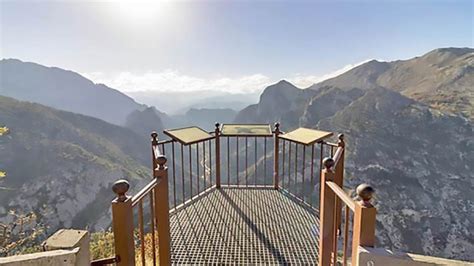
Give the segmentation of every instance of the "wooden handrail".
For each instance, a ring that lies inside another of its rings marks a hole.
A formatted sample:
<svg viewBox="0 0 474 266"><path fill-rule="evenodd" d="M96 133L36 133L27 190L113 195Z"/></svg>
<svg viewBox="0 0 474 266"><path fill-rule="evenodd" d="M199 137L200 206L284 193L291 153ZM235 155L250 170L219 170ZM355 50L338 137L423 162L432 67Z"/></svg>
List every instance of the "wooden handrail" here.
<svg viewBox="0 0 474 266"><path fill-rule="evenodd" d="M161 179L157 178L153 178L147 185L136 194L132 197L132 207L139 203L139 201L140 201L152 191L161 181Z"/></svg>
<svg viewBox="0 0 474 266"><path fill-rule="evenodd" d="M326 183L328 186L338 197L340 199L353 211L355 211L355 203L351 198L342 188L332 181L326 181Z"/></svg>
<svg viewBox="0 0 474 266"><path fill-rule="evenodd" d="M336 168L342 156L344 149L344 147L339 146L336 151L333 157L335 167L336 165Z"/></svg>

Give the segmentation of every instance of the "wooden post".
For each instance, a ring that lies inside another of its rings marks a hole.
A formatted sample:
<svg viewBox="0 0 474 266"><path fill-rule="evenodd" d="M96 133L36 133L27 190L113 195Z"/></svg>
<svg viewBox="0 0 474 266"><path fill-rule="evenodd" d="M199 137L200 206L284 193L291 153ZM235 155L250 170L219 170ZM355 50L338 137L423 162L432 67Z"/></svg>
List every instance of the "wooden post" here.
<svg viewBox="0 0 474 266"><path fill-rule="evenodd" d="M341 156L338 163L335 168L335 176L334 181L339 187L343 188L344 180L344 164L345 148L344 135L339 133L338 138L338 147L342 147L343 148ZM341 201L337 200L335 204L336 204L336 211L335 216L336 224L337 228L335 228L337 234L340 234L341 230L340 230L342 219L342 208Z"/></svg>
<svg viewBox="0 0 474 266"><path fill-rule="evenodd" d="M274 169L273 173L274 185L274 189L279 189L279 140L280 128L279 130L280 125L277 121L274 126Z"/></svg>
<svg viewBox="0 0 474 266"><path fill-rule="evenodd" d="M220 188L221 186L221 177L220 164L221 166L220 159L220 125L219 123L215 123L215 153L216 159L215 159L216 179L216 188Z"/></svg>
<svg viewBox="0 0 474 266"><path fill-rule="evenodd" d="M131 197L126 195L126 193L129 189L130 185L126 180L119 180L113 184L112 190L117 194L117 198L112 201L112 221L114 237L115 253L118 258L118 263L116 264L120 266L125 265L135 265L135 253L133 229L134 229L133 220L132 201Z"/></svg>
<svg viewBox="0 0 474 266"><path fill-rule="evenodd" d="M335 214L334 210L336 194L332 190L326 183L326 181L334 181L334 171L331 169L334 165L334 160L331 158L325 158L323 161L324 168L322 172L321 179L321 188L320 211L320 221L319 252L319 266L327 266L331 265L332 259L333 254L332 254L334 239L334 222ZM338 254L334 254L335 257Z"/></svg>
<svg viewBox="0 0 474 266"><path fill-rule="evenodd" d="M355 206L353 226L353 235L352 258L352 265L358 265L358 246L374 247L375 243L376 210L376 208L370 203L374 190L372 187L366 184L362 184L357 187L357 193L359 197L360 201L356 202Z"/></svg>
<svg viewBox="0 0 474 266"><path fill-rule="evenodd" d="M159 265L171 265L170 244L170 235L169 212L169 203L168 180L168 169L166 165L167 160L164 155L160 155L156 160L158 167L156 170L156 178L162 179L161 180L154 190L155 208L155 216L158 234L159 256Z"/></svg>

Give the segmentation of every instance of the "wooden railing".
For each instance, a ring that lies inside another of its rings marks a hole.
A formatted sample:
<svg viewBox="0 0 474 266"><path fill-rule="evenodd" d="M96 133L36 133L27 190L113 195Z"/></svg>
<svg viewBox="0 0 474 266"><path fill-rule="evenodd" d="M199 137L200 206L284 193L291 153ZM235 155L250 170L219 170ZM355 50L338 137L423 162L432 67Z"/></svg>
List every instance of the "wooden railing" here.
<svg viewBox="0 0 474 266"><path fill-rule="evenodd" d="M275 148L276 146L275 157L274 184L278 189L282 189L316 210L319 208L321 193L320 185L321 183L322 161L326 156L333 156L338 144L322 141L309 145L304 145L277 137L282 134L276 126L274 134ZM339 141L344 142L342 134Z"/></svg>
<svg viewBox="0 0 474 266"><path fill-rule="evenodd" d="M376 208L370 202L375 189L366 184L359 185L356 190L359 200L354 200L343 190L344 162L345 144L343 140L343 136L340 135L337 149L332 157L328 157L323 160L324 169L322 170L321 181L320 222L319 265L323 266L330 265L337 265L337 261L342 261L342 265L347 265L349 244L352 239L351 265L358 265L358 246L374 247L375 241ZM338 238L342 237L342 257L339 258L339 253ZM352 222L352 237L349 236L350 226ZM342 220L342 205L344 205L344 217ZM341 226L344 222L344 231L342 235Z"/></svg>
<svg viewBox="0 0 474 266"><path fill-rule="evenodd" d="M158 147L157 134L153 132L152 137L153 179L145 187L132 197L127 195L130 185L126 180L120 180L114 183L113 190L118 196L112 202L112 223L114 237L115 251L115 262L119 265L135 265L137 258L142 265L154 264L170 265L170 240L168 186L168 169L166 165L167 160ZM145 211L144 206L147 198L148 202L149 211ZM138 248L136 247L135 235L138 234ZM134 210L137 213L138 219L134 221ZM148 214L149 222L145 222L145 213ZM150 239L151 244L146 244L145 238ZM139 247L139 253L137 257L135 253ZM150 256L146 249L149 249Z"/></svg>
<svg viewBox="0 0 474 266"><path fill-rule="evenodd" d="M339 135L337 143L321 141L310 145L303 145L280 138L280 125L276 123L273 132L273 150L268 136L243 135L231 136L221 135L220 126L217 122L212 138L186 145L172 139L168 140L158 141L158 134L153 131L151 141L153 178L145 187L132 197L126 194L130 187L127 181L119 180L114 184L113 189L117 196L112 203L113 227L115 246L115 258L110 258L120 265L135 265L135 259L143 265L153 264L170 265L170 234L169 215L214 188L260 186L283 190L315 209L320 215L320 234L319 259L320 265L335 265L338 258L338 238L341 234L341 226L344 222L344 232L342 248L342 262L346 265L349 242L350 211L353 213L352 246L352 265L356 265L358 246L373 246L375 237L375 208L369 203L373 190L370 186L360 187L359 196L364 200L360 202L354 201L343 189L345 144L343 135ZM342 205L344 205L344 219L342 215ZM324 155L330 156L323 160Z"/></svg>

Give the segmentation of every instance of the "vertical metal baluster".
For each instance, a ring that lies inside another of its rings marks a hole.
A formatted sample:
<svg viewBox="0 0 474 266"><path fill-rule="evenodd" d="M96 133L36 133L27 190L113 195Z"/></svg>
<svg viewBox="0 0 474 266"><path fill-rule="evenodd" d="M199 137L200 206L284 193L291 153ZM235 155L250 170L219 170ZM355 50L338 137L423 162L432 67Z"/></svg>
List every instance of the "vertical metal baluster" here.
<svg viewBox="0 0 474 266"><path fill-rule="evenodd" d="M192 194L193 188L192 183L192 156L191 145L188 145L189 162L189 173L190 189L190 199L194 198L193 197L193 192Z"/></svg>
<svg viewBox="0 0 474 266"><path fill-rule="evenodd" d="M248 186L248 137L245 137L245 172L246 182L246 186Z"/></svg>
<svg viewBox="0 0 474 266"><path fill-rule="evenodd" d="M298 143L295 143L295 163L294 168L295 172L294 187L294 193L297 194L296 192L297 190L297 167L298 163L297 165L298 160L297 162L298 154Z"/></svg>
<svg viewBox="0 0 474 266"><path fill-rule="evenodd" d="M288 163L288 177L287 188L289 192L290 189L291 173L291 154L292 146L290 140L288 143L289 148Z"/></svg>
<svg viewBox="0 0 474 266"><path fill-rule="evenodd" d="M176 201L176 178L175 155L175 141L171 142L172 150L172 163L173 181L173 193L174 203L174 207L175 209L177 205Z"/></svg>
<svg viewBox="0 0 474 266"><path fill-rule="evenodd" d="M199 143L200 142L196 143L196 163L197 179L197 194L201 193L200 192L200 169L199 152Z"/></svg>
<svg viewBox="0 0 474 266"><path fill-rule="evenodd" d="M311 195L314 188L314 152L315 146L316 145L312 144L311 149L311 182L310 180L311 186L311 192L309 200L311 206L313 206L313 203L311 199Z"/></svg>
<svg viewBox="0 0 474 266"><path fill-rule="evenodd" d="M209 170L210 168L209 174L210 184L212 187L212 143L210 139L209 141Z"/></svg>
<svg viewBox="0 0 474 266"><path fill-rule="evenodd" d="M344 230L343 249L343 266L346 266L347 264L347 254L348 238L349 220L349 208L346 204L345 209L345 219Z"/></svg>
<svg viewBox="0 0 474 266"><path fill-rule="evenodd" d="M305 159L306 147L307 146L303 145L302 166L302 198L303 202L305 202Z"/></svg>
<svg viewBox="0 0 474 266"><path fill-rule="evenodd" d="M230 138L228 135L227 140L227 184L229 187L230 183Z"/></svg>
<svg viewBox="0 0 474 266"><path fill-rule="evenodd" d="M240 187L239 169L239 138L237 135L236 140L236 174L237 182L237 186Z"/></svg>
<svg viewBox="0 0 474 266"><path fill-rule="evenodd" d="M139 202L138 217L139 229L140 245L141 253L141 257L142 265L144 266L145 264L145 251L144 234L143 215L143 202L142 198Z"/></svg>
<svg viewBox="0 0 474 266"><path fill-rule="evenodd" d="M184 150L183 152L184 147L183 144L180 143L181 151L181 169L182 187L182 203L186 202L185 201L185 187L184 168Z"/></svg>
<svg viewBox="0 0 474 266"><path fill-rule="evenodd" d="M203 147L203 153L202 151L203 157L203 176L204 184L203 189L204 191L207 187L207 182L206 178L207 174L206 173L208 169L207 170L206 155L206 146L204 141L202 145Z"/></svg>
<svg viewBox="0 0 474 266"><path fill-rule="evenodd" d="M166 155L164 143L162 145L161 143L161 148L163 156L164 155Z"/></svg>
<svg viewBox="0 0 474 266"><path fill-rule="evenodd" d="M154 196L153 198L154 192L154 188L151 192L150 190L150 210L151 224L152 242L152 249L153 265L156 265L156 250L155 226L154 201Z"/></svg>
<svg viewBox="0 0 474 266"><path fill-rule="evenodd" d="M333 229L333 233L332 237L334 238L333 245L332 250L333 248L333 265L336 265L337 261L337 251L338 233L338 226L337 222L338 220L336 215L334 221ZM339 199L336 195L334 203L334 209L336 212L337 215L337 210L337 208Z"/></svg>
<svg viewBox="0 0 474 266"><path fill-rule="evenodd" d="M267 179L267 171L266 173L267 169L267 138L265 135L264 140L264 182L263 182L265 186Z"/></svg>
<svg viewBox="0 0 474 266"><path fill-rule="evenodd" d="M282 156L282 179L281 183L283 188L284 184L285 170L285 163L286 165L285 156L286 153L285 148L286 144L286 140L283 139Z"/></svg>
<svg viewBox="0 0 474 266"><path fill-rule="evenodd" d="M254 166L254 185L258 184L257 183L257 137L254 137L254 163L255 161Z"/></svg>
<svg viewBox="0 0 474 266"><path fill-rule="evenodd" d="M321 201L321 197L322 175L322 164L324 149L324 144L322 141L320 144L320 155L319 172L319 184L318 199L319 205Z"/></svg>

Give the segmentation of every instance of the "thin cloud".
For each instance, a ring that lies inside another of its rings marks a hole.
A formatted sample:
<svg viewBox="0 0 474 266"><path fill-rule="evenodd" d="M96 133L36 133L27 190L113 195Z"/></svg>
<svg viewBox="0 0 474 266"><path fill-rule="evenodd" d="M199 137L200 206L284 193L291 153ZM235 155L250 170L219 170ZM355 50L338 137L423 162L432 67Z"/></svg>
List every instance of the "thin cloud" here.
<svg viewBox="0 0 474 266"><path fill-rule="evenodd" d="M266 87L278 81L279 80L262 74L247 75L236 78L223 77L215 78L201 78L183 74L175 70L166 70L159 72L153 72L151 71L139 74L128 72L121 72L117 74L110 75L100 72L83 73L83 75L97 83L102 83L126 93L132 93L139 92L143 93L150 92L191 92L208 91L228 93L257 93L261 91ZM321 76L311 75L295 74L286 79L298 87L305 88L314 84L339 75L370 60L365 60L355 64L349 64L337 70Z"/></svg>
<svg viewBox="0 0 474 266"><path fill-rule="evenodd" d="M306 88L312 85L323 81L340 75L354 68L372 60L373 59L367 59L369 60L365 60L358 63L345 65L345 66L339 69L329 73L321 76L311 75L296 74L292 77L287 80L289 81L295 85L302 88Z"/></svg>

